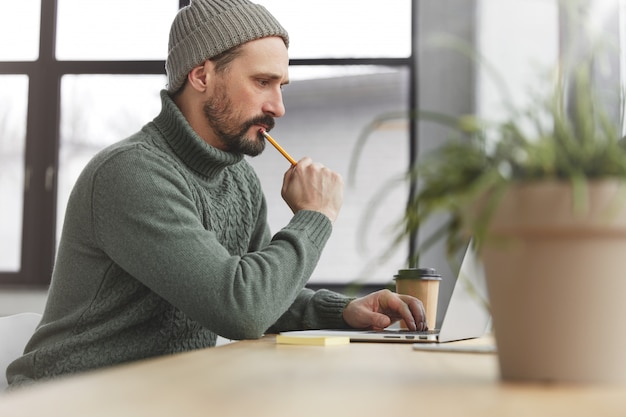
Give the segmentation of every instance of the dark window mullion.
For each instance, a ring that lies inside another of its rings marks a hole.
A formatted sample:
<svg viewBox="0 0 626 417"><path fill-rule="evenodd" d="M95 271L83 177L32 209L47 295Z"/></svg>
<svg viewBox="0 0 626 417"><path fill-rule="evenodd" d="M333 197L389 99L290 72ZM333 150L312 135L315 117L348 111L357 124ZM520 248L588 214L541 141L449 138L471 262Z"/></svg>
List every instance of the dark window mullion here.
<svg viewBox="0 0 626 417"><path fill-rule="evenodd" d="M56 216L56 200L58 161L60 106L60 75L56 65L55 52L57 0L41 1L41 22L39 59L33 63L33 68L29 75L28 108L26 138L25 161L24 219L22 239L22 264L20 284L27 285L48 285L54 260Z"/></svg>

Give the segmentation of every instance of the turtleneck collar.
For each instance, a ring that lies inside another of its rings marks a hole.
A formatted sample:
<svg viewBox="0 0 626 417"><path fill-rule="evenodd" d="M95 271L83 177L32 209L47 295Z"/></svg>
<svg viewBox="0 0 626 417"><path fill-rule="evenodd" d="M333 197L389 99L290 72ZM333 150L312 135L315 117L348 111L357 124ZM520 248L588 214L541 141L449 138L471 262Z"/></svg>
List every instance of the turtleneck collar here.
<svg viewBox="0 0 626 417"><path fill-rule="evenodd" d="M206 177L212 177L218 174L225 168L240 162L243 158L243 154L226 152L212 146L203 141L191 127L177 106L173 101L166 90L160 92L162 103L162 109L160 113L153 121L173 150L189 168Z"/></svg>

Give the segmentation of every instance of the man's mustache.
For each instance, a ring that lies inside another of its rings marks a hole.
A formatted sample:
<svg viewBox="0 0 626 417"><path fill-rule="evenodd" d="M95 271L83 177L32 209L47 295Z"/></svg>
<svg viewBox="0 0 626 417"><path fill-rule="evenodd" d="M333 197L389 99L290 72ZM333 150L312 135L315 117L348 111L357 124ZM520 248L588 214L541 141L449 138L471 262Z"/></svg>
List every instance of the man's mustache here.
<svg viewBox="0 0 626 417"><path fill-rule="evenodd" d="M245 128L242 130L246 131L251 127L254 125L261 125L265 126L267 131L271 130L275 126L275 122L274 118L270 116L264 115L265 116L260 116L253 119L249 121L245 124Z"/></svg>

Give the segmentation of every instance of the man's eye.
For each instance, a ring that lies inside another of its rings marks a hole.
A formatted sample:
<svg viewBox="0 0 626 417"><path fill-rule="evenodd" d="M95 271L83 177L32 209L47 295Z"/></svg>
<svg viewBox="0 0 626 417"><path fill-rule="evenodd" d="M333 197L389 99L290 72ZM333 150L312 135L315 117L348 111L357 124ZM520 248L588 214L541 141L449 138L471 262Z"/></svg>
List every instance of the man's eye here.
<svg viewBox="0 0 626 417"><path fill-rule="evenodd" d="M258 83L262 86L267 86L269 85L269 81L267 80L262 79L258 80Z"/></svg>

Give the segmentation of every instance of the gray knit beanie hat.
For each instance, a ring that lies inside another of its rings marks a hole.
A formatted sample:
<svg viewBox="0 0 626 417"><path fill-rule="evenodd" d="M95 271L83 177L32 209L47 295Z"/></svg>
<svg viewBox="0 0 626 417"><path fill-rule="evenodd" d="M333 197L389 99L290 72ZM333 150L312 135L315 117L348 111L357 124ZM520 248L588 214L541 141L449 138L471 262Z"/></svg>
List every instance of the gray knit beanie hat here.
<svg viewBox="0 0 626 417"><path fill-rule="evenodd" d="M169 39L168 54L165 66L168 79L168 92L175 93L183 84L190 70L205 61L229 49L252 40L270 36L278 36L283 38L287 47L289 42L288 33L280 24L263 6L252 3L247 0L191 0L190 5L181 9L176 16L171 27Z"/></svg>

